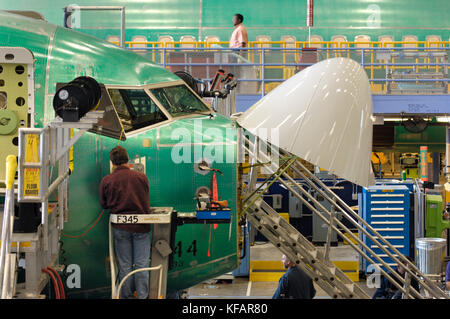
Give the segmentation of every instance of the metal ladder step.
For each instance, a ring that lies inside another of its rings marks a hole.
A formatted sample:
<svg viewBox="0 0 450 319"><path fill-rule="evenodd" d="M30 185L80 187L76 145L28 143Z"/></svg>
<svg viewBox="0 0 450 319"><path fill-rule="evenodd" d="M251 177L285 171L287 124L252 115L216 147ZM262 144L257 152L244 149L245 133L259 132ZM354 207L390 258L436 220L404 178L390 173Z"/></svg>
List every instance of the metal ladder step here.
<svg viewBox="0 0 450 319"><path fill-rule="evenodd" d="M333 298L369 298L369 296L356 286L345 273L325 259L319 250L294 228L288 223L275 211L271 207L261 200L256 202L247 213L248 220L255 227L276 247L288 256L299 268L303 270L323 289Z"/></svg>

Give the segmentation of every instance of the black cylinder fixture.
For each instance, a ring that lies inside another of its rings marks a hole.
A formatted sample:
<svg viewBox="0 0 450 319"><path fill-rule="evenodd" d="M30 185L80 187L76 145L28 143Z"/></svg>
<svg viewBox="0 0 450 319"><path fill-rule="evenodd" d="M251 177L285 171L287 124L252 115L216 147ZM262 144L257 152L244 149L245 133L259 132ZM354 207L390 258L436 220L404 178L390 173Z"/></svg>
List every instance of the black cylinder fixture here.
<svg viewBox="0 0 450 319"><path fill-rule="evenodd" d="M62 118L64 122L76 122L88 112L97 107L101 96L101 90L100 86L94 78L83 76L75 79L58 90L55 95L53 101L53 107L57 115Z"/></svg>

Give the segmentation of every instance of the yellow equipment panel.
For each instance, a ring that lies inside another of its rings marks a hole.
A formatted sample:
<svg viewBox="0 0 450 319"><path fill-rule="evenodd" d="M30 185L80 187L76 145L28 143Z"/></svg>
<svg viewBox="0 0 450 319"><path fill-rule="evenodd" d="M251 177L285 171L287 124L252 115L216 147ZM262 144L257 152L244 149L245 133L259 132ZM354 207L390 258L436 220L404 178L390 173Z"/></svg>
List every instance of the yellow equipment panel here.
<svg viewBox="0 0 450 319"><path fill-rule="evenodd" d="M31 52L24 48L20 48L0 47L0 145L1 151L0 162L4 163L8 154L18 155L18 129L21 127L31 127L30 115L34 109L34 75L33 62L34 58ZM0 165L0 182L4 183L6 174L4 165Z"/></svg>

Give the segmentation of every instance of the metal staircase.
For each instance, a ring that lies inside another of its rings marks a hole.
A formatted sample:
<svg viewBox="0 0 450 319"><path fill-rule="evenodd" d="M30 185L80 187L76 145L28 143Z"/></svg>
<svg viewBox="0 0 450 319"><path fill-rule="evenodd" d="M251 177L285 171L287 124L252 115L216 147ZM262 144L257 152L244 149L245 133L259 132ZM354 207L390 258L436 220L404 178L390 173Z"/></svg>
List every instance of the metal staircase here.
<svg viewBox="0 0 450 319"><path fill-rule="evenodd" d="M247 217L251 224L257 228L263 235L301 269L326 292L333 298L351 298L366 299L370 298L364 291L351 280L339 269L320 251L308 240L286 221L274 210L260 198L247 210Z"/></svg>
<svg viewBox="0 0 450 319"><path fill-rule="evenodd" d="M257 138L253 142L245 137L245 150L249 155L251 167L247 183L241 218L246 217L251 224L323 289L331 298L355 298L366 299L371 298L343 272L332 264L329 258L330 241L332 232L343 238L346 233L356 244L349 240L349 244L353 249L370 263L374 264L375 268L403 293L403 299L414 298L422 299L427 295L433 298L450 298L437 285L428 278L412 263L356 213L328 187L313 174L295 157L288 153L271 147L270 157L266 152L261 152L262 141ZM318 249L298 231L281 217L274 209L262 200L262 194L277 180L282 184L328 226L328 236L324 253ZM384 261L373 252L375 247L380 249L397 263L405 264L406 276L402 277ZM292 176L294 174L299 177L331 204L331 210L326 209L320 202L300 185ZM369 247L336 217L336 212L340 213L361 233L371 240L373 244ZM257 167L262 165L271 175L261 184L257 185ZM418 282L423 294L409 285L412 277ZM270 160L276 157L280 158L280 165Z"/></svg>
<svg viewBox="0 0 450 319"><path fill-rule="evenodd" d="M36 231L29 233L19 233L13 232L15 194L14 193L14 177L16 170L10 172L12 179L11 184L5 196L4 212L0 219L4 222L0 234L2 238L0 258L0 285L2 299L21 298L42 298L41 292L48 280L41 270L51 265L58 269L59 245L60 237L65 222L69 220L68 197L68 179L71 172L69 167L70 159L70 149L77 141L103 117L103 111L93 111L88 113L77 122L63 122L59 117L54 119L43 128L19 128L19 150L17 168L18 173L17 188L17 203L34 203L41 206L41 222ZM17 268L19 252L25 254L25 282L17 285ZM57 194L57 201L49 204L49 199L52 194ZM71 136L71 129L77 129L76 135ZM53 169L57 171L52 178Z"/></svg>

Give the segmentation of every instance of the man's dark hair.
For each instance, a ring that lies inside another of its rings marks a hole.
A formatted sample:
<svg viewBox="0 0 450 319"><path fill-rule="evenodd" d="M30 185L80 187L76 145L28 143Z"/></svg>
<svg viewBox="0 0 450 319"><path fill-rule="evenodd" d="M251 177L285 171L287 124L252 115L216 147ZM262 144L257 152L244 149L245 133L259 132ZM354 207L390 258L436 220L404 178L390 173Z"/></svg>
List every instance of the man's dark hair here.
<svg viewBox="0 0 450 319"><path fill-rule="evenodd" d="M241 21L241 24L244 20L244 19L243 15L242 15L238 13L234 15Z"/></svg>
<svg viewBox="0 0 450 319"><path fill-rule="evenodd" d="M128 163L129 159L128 154L126 149L120 146L116 146L111 150L109 155L110 159L113 164L113 165L117 166Z"/></svg>

